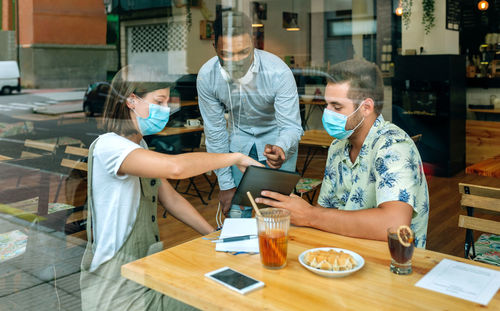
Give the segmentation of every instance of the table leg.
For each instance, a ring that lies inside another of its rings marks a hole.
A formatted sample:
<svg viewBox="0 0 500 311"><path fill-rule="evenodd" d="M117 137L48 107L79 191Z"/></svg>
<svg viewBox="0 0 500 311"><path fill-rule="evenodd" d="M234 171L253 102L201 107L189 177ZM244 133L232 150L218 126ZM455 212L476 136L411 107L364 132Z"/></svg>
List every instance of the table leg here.
<svg viewBox="0 0 500 311"><path fill-rule="evenodd" d="M309 128L308 125L308 121L312 112L313 106L315 105L306 105L308 106L305 111L304 120L304 130L307 130Z"/></svg>
<svg viewBox="0 0 500 311"><path fill-rule="evenodd" d="M303 177L307 168L315 155L316 155L317 151L317 149L312 147L308 147L308 151L306 156L302 170L301 175ZM312 153L311 155L311 151L312 149Z"/></svg>

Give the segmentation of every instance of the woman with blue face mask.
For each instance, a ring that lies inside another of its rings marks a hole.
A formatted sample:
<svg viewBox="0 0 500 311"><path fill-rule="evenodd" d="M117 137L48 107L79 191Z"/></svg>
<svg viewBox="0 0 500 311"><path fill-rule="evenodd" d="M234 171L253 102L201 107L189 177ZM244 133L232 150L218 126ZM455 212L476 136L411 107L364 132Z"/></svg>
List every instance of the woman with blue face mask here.
<svg viewBox="0 0 500 311"><path fill-rule="evenodd" d="M170 214L202 234L207 234L215 230L197 211L192 205L173 189L166 179L182 179L202 174L215 169L236 165L242 170L251 165L262 165L258 162L240 153L223 154L193 153L170 155L150 151L142 136L156 134L165 128L172 109L169 105L170 88L163 80L167 78L155 68L133 66L127 66L115 76L104 108L102 126L108 132L98 137L90 146L88 162L88 194L87 247L82 261L81 274L82 310L184 310L193 308L178 301L125 279L119 274L122 265L154 253L163 249L157 222L157 204L161 203Z"/></svg>

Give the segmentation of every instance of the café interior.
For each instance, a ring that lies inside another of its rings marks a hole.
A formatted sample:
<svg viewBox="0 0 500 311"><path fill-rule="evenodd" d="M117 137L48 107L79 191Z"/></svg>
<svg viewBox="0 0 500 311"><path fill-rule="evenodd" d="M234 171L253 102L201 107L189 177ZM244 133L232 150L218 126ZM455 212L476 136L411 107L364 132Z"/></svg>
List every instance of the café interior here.
<svg viewBox="0 0 500 311"><path fill-rule="evenodd" d="M383 118L402 128L413 140L421 156L430 199L426 249L415 251L411 276L392 275L389 271L390 256L386 243L351 238L292 226L289 239L288 265L280 270L268 270L260 266L259 255L216 253L213 245L193 229L171 215L158 203L156 217L164 250L150 260L122 268L123 277L203 310L265 309L276 310L340 308L362 310L381 309L475 309L481 305L414 287L415 283L444 257L499 271L500 199L500 2L493 0L356 0L172 0L150 1L94 0L84 6L62 1L42 1L24 9L21 1L12 2L14 55L21 72L21 92L0 97L0 310L80 310L84 304L80 286L81 263L87 242L87 157L90 144L104 131L100 125L103 107L114 75L126 65L145 65L167 68L171 85L169 101L181 105L160 133L144 137L150 150L173 155L206 150L203 122L198 105L196 82L199 69L216 54L213 44L213 21L218 13L231 10L243 12L252 20L253 47L275 54L290 68L296 82L303 135L299 143L296 170L302 182L294 191L312 204L316 204L324 175L328 149L333 139L322 127L326 78L331 66L349 59L362 59L376 64L382 72L384 87ZM353 250L365 258L365 267L351 275L336 280L315 275L300 266L297 254L314 247L341 247ZM217 215L219 188L216 173L210 171L196 176L169 182L215 229L223 219ZM265 287L247 295L231 292L202 276L225 265L265 282ZM48 102L46 110L9 104L21 101L23 94L32 94L27 103L39 102L38 92L74 92L82 96L68 102ZM494 293L493 300L481 308L494 309L500 307L500 294ZM471 260L480 252L491 252L488 264ZM470 251L482 234L491 239ZM333 291L313 290L309 283L316 283ZM208 255L199 257L206 263L198 263L195 247ZM361 290L372 293L363 298L352 294ZM70 111L57 108L76 103L77 108ZM2 11L3 31L10 12ZM101 43L89 43L90 38L99 36ZM34 42L22 44L30 36Z"/></svg>

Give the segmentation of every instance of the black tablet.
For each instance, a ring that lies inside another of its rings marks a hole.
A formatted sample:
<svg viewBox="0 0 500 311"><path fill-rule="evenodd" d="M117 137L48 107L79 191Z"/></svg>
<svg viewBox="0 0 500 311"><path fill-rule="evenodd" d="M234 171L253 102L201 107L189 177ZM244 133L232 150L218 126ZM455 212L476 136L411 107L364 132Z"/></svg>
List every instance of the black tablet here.
<svg viewBox="0 0 500 311"><path fill-rule="evenodd" d="M251 206L251 203L247 195L248 190L254 198L261 197L261 191L268 190L280 193L286 195L290 195L293 191L300 178L298 173L269 168L265 167L249 166L246 170L232 200L232 204L236 205ZM258 204L259 208L265 207L261 204Z"/></svg>

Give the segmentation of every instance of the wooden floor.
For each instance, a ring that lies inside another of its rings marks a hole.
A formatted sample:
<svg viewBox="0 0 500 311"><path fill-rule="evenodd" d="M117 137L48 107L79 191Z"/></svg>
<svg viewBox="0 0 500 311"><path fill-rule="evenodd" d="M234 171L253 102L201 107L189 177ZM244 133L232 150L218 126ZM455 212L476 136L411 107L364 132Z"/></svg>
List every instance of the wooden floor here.
<svg viewBox="0 0 500 311"><path fill-rule="evenodd" d="M448 178L431 176L428 181L430 196L430 211L428 231L427 249L457 256L463 256L463 249L465 230L458 227L458 215L465 214L460 207L460 197L458 191L458 183L462 182L495 187L500 187L500 179L466 174L462 172L452 177ZM196 232L169 215L166 219L160 218L160 225L161 239L165 241L165 246L170 247L184 242L199 236ZM208 205L202 205L199 199L193 196L185 196L211 224L215 226L215 216L217 208L218 187L215 191ZM326 149L321 154L317 155L307 170L306 177L322 178L326 159ZM201 177L195 179L201 189L208 190L208 183ZM306 150L301 149L299 154L298 167L301 168L305 157ZM183 191L187 183L183 182L178 189ZM159 216L164 211L159 206Z"/></svg>

